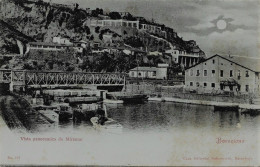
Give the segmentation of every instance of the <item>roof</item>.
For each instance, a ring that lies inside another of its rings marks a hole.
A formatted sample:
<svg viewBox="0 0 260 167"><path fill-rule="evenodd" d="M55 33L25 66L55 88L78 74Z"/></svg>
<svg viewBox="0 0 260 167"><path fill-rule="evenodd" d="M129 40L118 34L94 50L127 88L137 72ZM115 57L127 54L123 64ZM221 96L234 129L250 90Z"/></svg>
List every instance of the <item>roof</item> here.
<svg viewBox="0 0 260 167"><path fill-rule="evenodd" d="M224 55L220 55L222 56L215 54L217 55L212 56L205 60L192 66L186 69L189 69L200 64L213 58L218 56L219 57L224 59L235 64L252 71L255 72L260 72L260 58L249 57L241 56Z"/></svg>
<svg viewBox="0 0 260 167"><path fill-rule="evenodd" d="M130 70L131 71L155 71L158 69L155 67L136 67Z"/></svg>
<svg viewBox="0 0 260 167"><path fill-rule="evenodd" d="M30 42L28 43L32 45L36 45L49 46L68 46L69 47L73 45L63 44L52 43L40 42Z"/></svg>

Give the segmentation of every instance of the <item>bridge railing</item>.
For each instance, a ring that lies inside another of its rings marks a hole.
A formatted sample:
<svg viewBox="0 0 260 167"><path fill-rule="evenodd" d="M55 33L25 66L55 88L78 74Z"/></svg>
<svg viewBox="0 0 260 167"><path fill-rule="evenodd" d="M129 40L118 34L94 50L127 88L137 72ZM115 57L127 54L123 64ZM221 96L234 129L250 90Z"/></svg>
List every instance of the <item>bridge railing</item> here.
<svg viewBox="0 0 260 167"><path fill-rule="evenodd" d="M11 82L11 70L1 69L0 72L0 83L7 83Z"/></svg>
<svg viewBox="0 0 260 167"><path fill-rule="evenodd" d="M104 85L124 85L125 83L125 74L123 73L99 73L95 72L91 73L87 72L57 72L38 71L16 70L0 70L0 82L13 82L13 84L17 83L24 85L76 85L83 84Z"/></svg>

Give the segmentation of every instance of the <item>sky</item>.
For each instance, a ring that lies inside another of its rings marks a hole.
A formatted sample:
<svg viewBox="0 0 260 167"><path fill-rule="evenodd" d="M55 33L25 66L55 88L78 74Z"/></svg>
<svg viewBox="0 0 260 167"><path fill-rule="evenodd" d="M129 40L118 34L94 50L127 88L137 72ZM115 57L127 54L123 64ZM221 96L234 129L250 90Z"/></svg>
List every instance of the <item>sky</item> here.
<svg viewBox="0 0 260 167"><path fill-rule="evenodd" d="M52 0L53 2L64 3L78 3L83 8L89 8L93 9L97 8L101 8L105 11L119 11L121 12L126 11L135 16L142 16L149 19L153 19L157 22L168 26L174 29L178 34L181 37L185 40L195 40L202 50L209 56L216 54L228 54L244 56L260 57L258 49L260 47L259 40L260 42L258 24L259 26L259 13L260 1L252 0Z"/></svg>

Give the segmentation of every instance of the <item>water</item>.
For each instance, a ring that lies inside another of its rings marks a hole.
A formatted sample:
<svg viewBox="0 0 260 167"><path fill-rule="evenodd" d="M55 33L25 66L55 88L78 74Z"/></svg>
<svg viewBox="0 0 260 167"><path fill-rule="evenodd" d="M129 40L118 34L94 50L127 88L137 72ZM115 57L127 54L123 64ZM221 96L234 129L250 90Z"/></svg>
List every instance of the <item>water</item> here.
<svg viewBox="0 0 260 167"><path fill-rule="evenodd" d="M29 159L32 164L50 164L105 165L165 165L169 166L174 165L216 166L223 165L227 166L236 165L252 166L258 164L259 150L259 128L258 128L260 116L241 115L237 112L214 112L214 108L210 106L193 105L167 102L148 102L141 104L107 105L108 116L119 122L123 127L123 134L109 134L97 132L88 121L73 123L72 120L48 127L42 126L33 133L12 135L5 132L4 135L0 140L4 150L8 150L2 155L7 156L15 151L16 155L21 155L21 159L19 163L27 164ZM49 138L63 138L63 141L47 142L21 142L20 136L30 137ZM224 139L246 140L243 144L217 144L216 139L220 137ZM67 137L82 138L82 142L69 142L64 139ZM246 157L250 159L244 161L236 160L235 157ZM194 157L209 158L210 161L193 159ZM212 160L211 157L223 158L227 160ZM45 157L47 161L42 158ZM8 163L7 161L2 161Z"/></svg>
<svg viewBox="0 0 260 167"><path fill-rule="evenodd" d="M124 133L133 132L165 131L166 132L174 129L177 130L188 130L186 129L195 130L202 129L210 131L225 131L230 132L238 130L241 131L256 131L258 127L257 126L259 122L259 116L242 115L238 112L226 111L214 111L214 107L210 106L194 105L178 103L166 102L146 102L143 104L107 104L108 117L112 118L122 124L124 128ZM79 123L74 123L71 121L59 123L59 129L64 129L69 128L80 129L84 127L91 130L91 123L87 121L83 121Z"/></svg>

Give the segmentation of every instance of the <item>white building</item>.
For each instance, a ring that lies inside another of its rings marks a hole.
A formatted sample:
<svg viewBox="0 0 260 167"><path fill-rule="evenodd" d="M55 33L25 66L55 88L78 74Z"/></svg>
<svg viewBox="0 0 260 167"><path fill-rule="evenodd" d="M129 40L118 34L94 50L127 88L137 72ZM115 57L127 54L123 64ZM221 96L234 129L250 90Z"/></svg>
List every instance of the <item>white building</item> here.
<svg viewBox="0 0 260 167"><path fill-rule="evenodd" d="M167 72L168 64L158 64L158 67L136 67L130 70L129 73L129 77L135 78L139 77L137 78L149 79L147 78L152 79L167 79Z"/></svg>
<svg viewBox="0 0 260 167"><path fill-rule="evenodd" d="M73 43L71 43L69 39L60 37L53 37L53 43L65 45L73 45Z"/></svg>
<svg viewBox="0 0 260 167"><path fill-rule="evenodd" d="M177 49L170 49L172 50L168 50L164 52L167 53L171 54L173 62L180 64L181 64L185 67L189 67L193 65L194 65L199 62L200 57L199 53L189 53L189 55L186 51L182 51Z"/></svg>
<svg viewBox="0 0 260 167"><path fill-rule="evenodd" d="M191 89L201 89L211 91L215 90L230 91L245 93L249 93L249 92L253 93L260 92L260 85L259 81L260 73L260 58L252 58L237 56L226 56L214 55L204 61L192 66L185 70L185 87Z"/></svg>
<svg viewBox="0 0 260 167"><path fill-rule="evenodd" d="M121 19L119 20L90 20L90 26L96 26L94 27L98 26L102 27L106 26L110 27L108 26L113 27L126 27L135 28L139 28L139 21L130 21Z"/></svg>
<svg viewBox="0 0 260 167"><path fill-rule="evenodd" d="M28 52L30 50L42 50L53 51L57 51L64 50L69 47L73 47L70 45L65 45L52 43L38 42L29 42L27 46L27 51L25 52Z"/></svg>

